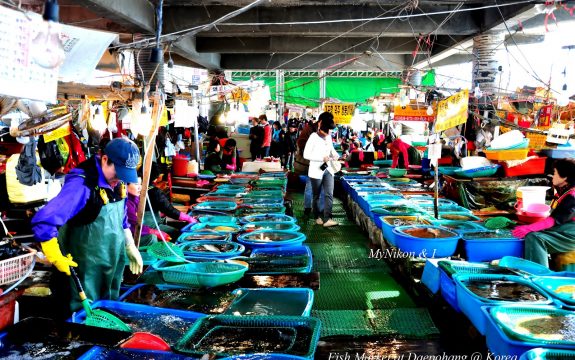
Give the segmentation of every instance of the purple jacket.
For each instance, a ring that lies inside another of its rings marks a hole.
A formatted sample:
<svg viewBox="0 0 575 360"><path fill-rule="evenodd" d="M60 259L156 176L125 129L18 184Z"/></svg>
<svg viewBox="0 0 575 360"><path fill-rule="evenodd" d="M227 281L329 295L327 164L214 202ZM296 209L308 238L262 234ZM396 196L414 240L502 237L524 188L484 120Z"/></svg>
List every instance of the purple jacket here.
<svg viewBox="0 0 575 360"><path fill-rule="evenodd" d="M139 197L128 194L126 202L126 207L127 217L131 232L134 234L135 232L137 221L137 211L140 199ZM141 237L150 234L150 227L146 225L142 225Z"/></svg>
<svg viewBox="0 0 575 360"><path fill-rule="evenodd" d="M36 241L41 242L47 241L58 236L58 229L62 226L82 210L88 201L90 194L90 189L84 185L83 170L76 168L71 170L65 178L65 182L59 194L51 200L41 209L36 214L31 220L32 230L35 236ZM99 157L96 161L96 165L99 173L98 184L99 188L105 188L112 189L106 180L102 172ZM129 228L128 218L125 212L123 223L123 229Z"/></svg>

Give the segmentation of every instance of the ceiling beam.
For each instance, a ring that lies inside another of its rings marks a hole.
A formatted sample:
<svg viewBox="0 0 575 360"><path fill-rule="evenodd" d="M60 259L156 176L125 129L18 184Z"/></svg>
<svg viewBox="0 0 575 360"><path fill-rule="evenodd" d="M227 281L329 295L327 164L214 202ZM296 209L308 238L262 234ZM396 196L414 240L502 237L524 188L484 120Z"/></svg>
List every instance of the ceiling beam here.
<svg viewBox="0 0 575 360"><path fill-rule="evenodd" d="M304 22L323 20L365 19L379 17L386 11L377 6L343 6L302 6L277 8L259 7L243 13L228 21L228 23L267 23ZM386 33L404 37L414 37L414 34L424 33L449 34L471 35L478 32L479 28L471 12L463 12L453 17L439 29L429 18L422 16L405 21L383 20L369 22L353 31L354 36L375 36L389 27ZM351 30L362 23L358 21L323 24L288 25L252 25L242 26L219 24L209 31L200 33L223 37L238 36L253 36L289 34L301 36L331 36ZM164 32L171 32L206 24L238 8L230 6L177 6L165 8ZM453 6L420 7L421 11L428 12L453 9ZM434 15L429 17L437 23L441 23L447 15ZM384 16L392 16L396 13L389 13Z"/></svg>
<svg viewBox="0 0 575 360"><path fill-rule="evenodd" d="M390 54L380 57L376 55L366 56L362 56L355 61L347 63L341 63L353 58L353 56L347 55L338 55L331 57L327 57L321 54L308 54L297 58L292 54L276 54L272 56L263 54L256 54L248 56L233 54L222 54L221 61L222 67L226 69L244 70L255 69L303 69L316 70L327 69L327 71L334 70L341 68L345 70L368 70L391 71L401 71L405 66L403 62L403 56Z"/></svg>
<svg viewBox="0 0 575 360"><path fill-rule="evenodd" d="M300 54L315 49L311 53L318 54L331 54L343 52L347 54L358 54L363 53L368 50L372 51L376 51L383 54L410 54L416 49L417 43L415 39L384 37L381 38L374 44L374 39L370 38L340 38L336 39L325 37L285 37L274 36L270 37L234 37L214 39L209 37L196 37L197 52L239 53L245 53L249 54L256 53L277 53ZM373 43L375 47L370 47Z"/></svg>
<svg viewBox="0 0 575 360"><path fill-rule="evenodd" d="M274 0L262 4L261 6L274 8L272 7L300 6L304 5L309 6L330 6L353 5L357 6L364 5L373 5L374 0L307 0L303 1L291 0ZM164 2L166 6L193 6L216 5L228 5L233 1L227 0L165 0ZM454 4L454 0L419 0L419 4L450 5ZM405 0L387 0L381 3L381 7L387 7L406 4ZM234 0L233 3L236 6L245 6L254 1L252 0ZM483 1L475 0L461 0L467 4L483 4Z"/></svg>
<svg viewBox="0 0 575 360"><path fill-rule="evenodd" d="M481 31L475 34L471 34L465 37L451 40L447 47L434 47L432 56L418 58L413 67L421 69L435 66L435 63L442 61L451 56L460 54L462 52L471 52L473 44L473 37L479 33L491 30L502 31L507 32L502 16L509 27L516 24L522 23L539 14L536 8L533 4L522 4L500 8L501 14L495 9L480 10L475 16L480 25Z"/></svg>
<svg viewBox="0 0 575 360"><path fill-rule="evenodd" d="M155 30L155 15L154 6L149 0L132 0L128 1L106 0L77 0L76 4L80 5L88 9L92 12L107 19L112 20L121 26L136 33L153 34ZM217 69L220 67L219 60L219 54L198 53L195 48L195 39L188 37L183 37L177 42L173 44L173 51L187 58L191 61L203 67L210 69Z"/></svg>

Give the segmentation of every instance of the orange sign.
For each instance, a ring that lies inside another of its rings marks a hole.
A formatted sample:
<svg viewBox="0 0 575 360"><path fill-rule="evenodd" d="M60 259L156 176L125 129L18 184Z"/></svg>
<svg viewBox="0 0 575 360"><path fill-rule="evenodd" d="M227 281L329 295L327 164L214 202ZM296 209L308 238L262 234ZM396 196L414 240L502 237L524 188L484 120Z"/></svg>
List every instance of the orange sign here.
<svg viewBox="0 0 575 360"><path fill-rule="evenodd" d="M429 121L429 122L433 121L435 117L432 115L427 115L427 107L423 106L419 106L419 108L408 105L409 106L402 107L397 104L394 108L394 121Z"/></svg>

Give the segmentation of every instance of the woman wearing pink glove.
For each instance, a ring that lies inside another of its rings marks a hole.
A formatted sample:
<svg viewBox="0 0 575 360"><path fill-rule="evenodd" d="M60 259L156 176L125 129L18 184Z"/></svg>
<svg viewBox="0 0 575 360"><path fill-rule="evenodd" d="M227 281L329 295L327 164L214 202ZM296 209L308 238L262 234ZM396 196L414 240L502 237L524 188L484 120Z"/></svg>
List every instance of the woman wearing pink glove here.
<svg viewBox="0 0 575 360"><path fill-rule="evenodd" d="M156 228L153 217L155 217L159 227L157 230L167 234L170 237L174 239L178 237L180 230L165 224L165 218L160 218L160 212L164 214L165 216L175 220L184 221L190 223L197 223L197 220L193 217L183 212L181 212L173 206L168 198L162 190L154 185L160 176L159 170L157 164L152 163L150 178L150 183L148 189L148 197L154 213L150 210L149 203L146 204L146 210L144 216L143 224L154 229Z"/></svg>
<svg viewBox="0 0 575 360"><path fill-rule="evenodd" d="M511 233L516 237L521 238L525 238L525 257L526 259L549 267L548 253L563 253L575 251L575 160L571 159L559 159L554 164L554 172L552 181L556 194L555 198L551 204L552 210L551 215L547 218L538 222L528 225L518 226Z"/></svg>

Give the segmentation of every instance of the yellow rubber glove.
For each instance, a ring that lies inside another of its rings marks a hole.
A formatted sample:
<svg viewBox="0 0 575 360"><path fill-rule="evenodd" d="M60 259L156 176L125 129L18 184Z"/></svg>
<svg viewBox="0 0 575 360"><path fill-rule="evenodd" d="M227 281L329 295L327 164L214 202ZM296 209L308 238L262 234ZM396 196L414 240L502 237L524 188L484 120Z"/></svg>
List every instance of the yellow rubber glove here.
<svg viewBox="0 0 575 360"><path fill-rule="evenodd" d="M126 252L129 262L129 267L132 273L136 275L142 273L143 269L143 261L140 253L138 249L135 245L135 243L130 229L125 229L126 243L125 248Z"/></svg>
<svg viewBox="0 0 575 360"><path fill-rule="evenodd" d="M51 240L47 241L41 243L42 250L47 259L60 271L70 276L70 266L78 267L78 264L72 260L72 257L69 253L66 257L61 252L57 238L52 238Z"/></svg>

